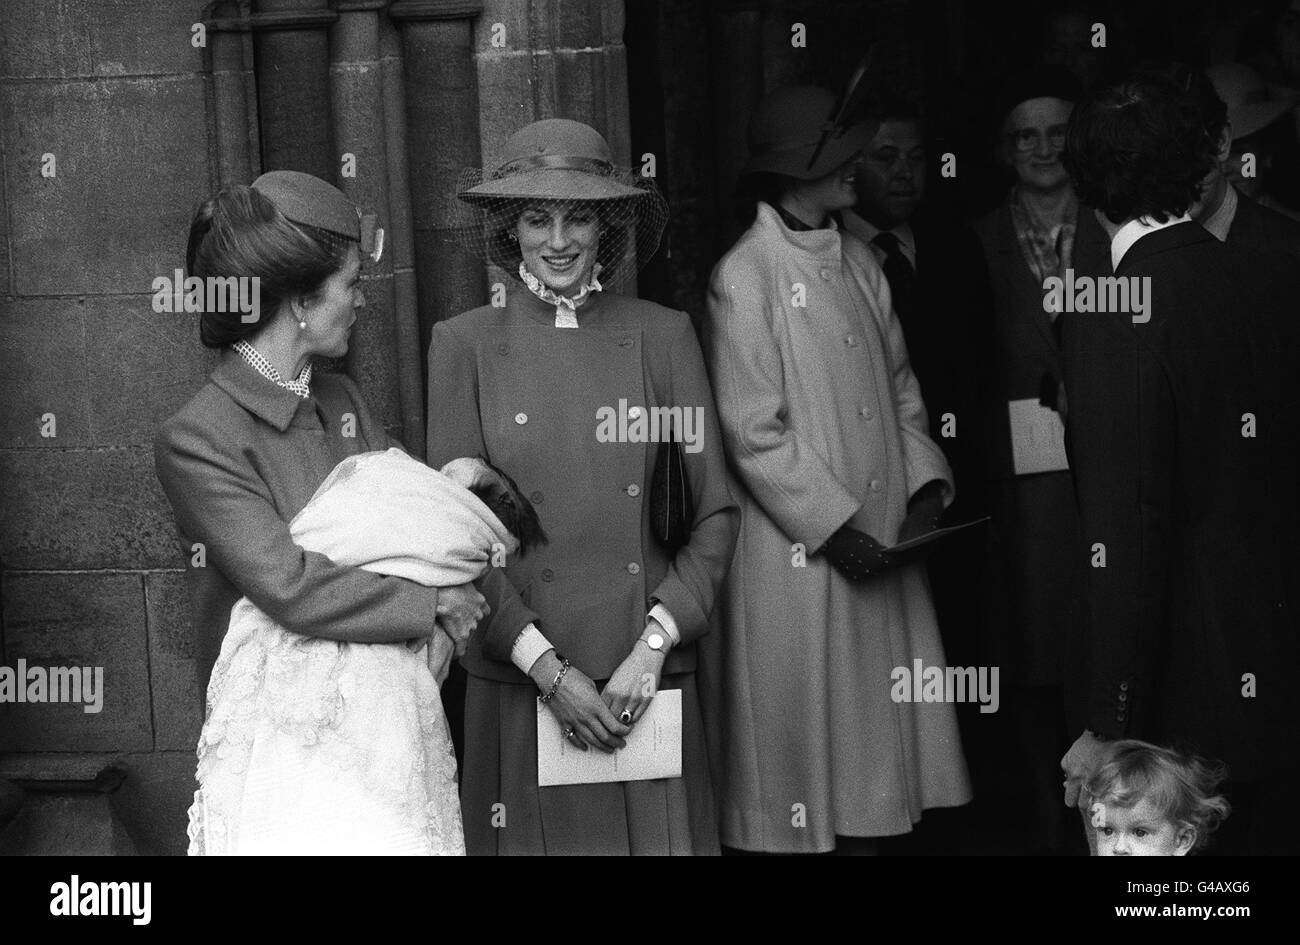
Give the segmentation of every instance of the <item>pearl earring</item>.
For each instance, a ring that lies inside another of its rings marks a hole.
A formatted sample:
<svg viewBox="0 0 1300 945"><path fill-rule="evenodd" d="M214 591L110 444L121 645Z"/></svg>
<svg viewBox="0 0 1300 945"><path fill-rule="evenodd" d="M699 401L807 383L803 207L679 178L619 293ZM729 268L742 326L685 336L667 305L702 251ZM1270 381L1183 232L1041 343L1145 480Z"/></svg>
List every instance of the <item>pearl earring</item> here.
<svg viewBox="0 0 1300 945"><path fill-rule="evenodd" d="M307 323L304 318L298 322L298 323L301 330L305 330L307 327Z"/></svg>

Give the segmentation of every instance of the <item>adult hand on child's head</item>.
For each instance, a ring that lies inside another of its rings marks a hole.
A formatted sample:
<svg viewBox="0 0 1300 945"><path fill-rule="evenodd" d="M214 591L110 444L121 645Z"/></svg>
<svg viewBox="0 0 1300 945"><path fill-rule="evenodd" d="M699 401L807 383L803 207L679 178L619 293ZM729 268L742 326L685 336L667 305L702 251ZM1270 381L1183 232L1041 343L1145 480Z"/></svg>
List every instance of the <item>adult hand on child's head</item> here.
<svg viewBox="0 0 1300 945"><path fill-rule="evenodd" d="M1105 742L1086 729L1062 758L1060 764L1065 777L1064 786L1064 804L1068 807L1077 807L1086 812L1092 800L1084 789L1084 784L1096 769L1100 762L1105 750Z"/></svg>

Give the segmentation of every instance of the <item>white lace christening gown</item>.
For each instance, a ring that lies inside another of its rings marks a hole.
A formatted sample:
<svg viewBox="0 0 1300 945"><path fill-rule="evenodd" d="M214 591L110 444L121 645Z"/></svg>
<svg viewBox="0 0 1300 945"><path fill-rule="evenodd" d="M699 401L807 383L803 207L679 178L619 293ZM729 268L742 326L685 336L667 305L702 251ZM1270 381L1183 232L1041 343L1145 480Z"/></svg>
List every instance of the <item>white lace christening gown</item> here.
<svg viewBox="0 0 1300 945"><path fill-rule="evenodd" d="M198 789L189 812L189 855L378 854L464 855L455 757L438 690L451 655L451 641L439 631L419 653L402 644L340 643L285 631L244 597L232 609L229 627L208 688L206 718L198 746ZM453 586L480 577L496 548L513 553L517 543L486 506L469 491L396 449L352 456L335 469L289 527L297 545L337 562L410 579L429 586Z"/></svg>

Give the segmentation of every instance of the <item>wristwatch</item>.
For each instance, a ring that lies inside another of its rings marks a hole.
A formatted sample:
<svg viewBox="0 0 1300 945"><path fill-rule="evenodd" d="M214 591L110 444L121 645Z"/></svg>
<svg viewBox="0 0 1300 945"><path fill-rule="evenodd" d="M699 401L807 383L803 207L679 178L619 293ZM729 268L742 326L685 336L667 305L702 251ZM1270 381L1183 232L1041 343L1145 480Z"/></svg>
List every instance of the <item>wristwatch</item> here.
<svg viewBox="0 0 1300 945"><path fill-rule="evenodd" d="M664 636L658 632L653 632L641 638L651 650L663 654L666 641Z"/></svg>

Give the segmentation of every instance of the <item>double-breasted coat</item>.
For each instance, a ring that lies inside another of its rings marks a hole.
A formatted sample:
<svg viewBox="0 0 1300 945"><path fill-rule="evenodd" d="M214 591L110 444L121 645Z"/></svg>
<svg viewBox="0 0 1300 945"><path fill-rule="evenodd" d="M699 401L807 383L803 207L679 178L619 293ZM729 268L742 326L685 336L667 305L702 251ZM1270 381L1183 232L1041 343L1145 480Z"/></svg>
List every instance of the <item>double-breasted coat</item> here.
<svg viewBox="0 0 1300 945"><path fill-rule="evenodd" d="M739 513L729 490L712 393L690 318L652 303L606 292L593 294L577 311L579 328L556 328L554 308L520 285L512 285L503 308L483 307L435 325L430 346L428 457L434 467L454 457L481 455L510 475L536 508L550 543L506 564L504 580L484 583L494 615L473 633L467 655L466 753L463 792L467 847L471 853L717 852L717 835L694 678L697 639L703 634L734 545ZM636 644L654 601L666 606L682 637L666 659L661 688L683 688L684 724L682 779L538 789L536 764L536 685L510 662L510 649L525 621L497 618L511 599L523 600L557 651L596 682L608 679ZM696 439L682 450L695 513L690 540L674 553L657 543L649 524L650 487L659 443L645 441L658 407L681 407L677 430ZM502 831L492 819L496 802L506 803L510 827Z"/></svg>
<svg viewBox="0 0 1300 945"><path fill-rule="evenodd" d="M891 546L906 515L908 499L928 481L942 480L951 499L951 474L941 451L928 436L925 411L882 271L865 244L832 228L792 233L769 205L760 202L756 221L719 263L711 278L706 344L727 453L742 511L741 531L719 608L720 632L705 638L701 672L724 844L764 852L820 852L834 848L835 836L881 836L908 832L925 808L963 804L971 796L952 704L894 701L895 670L944 665L944 655L923 568L916 563L852 585L815 552L846 521Z"/></svg>
<svg viewBox="0 0 1300 945"><path fill-rule="evenodd" d="M354 454L396 446L369 411L352 381L343 374L316 373L306 400L260 375L240 354L226 348L208 383L159 429L154 446L157 473L174 513L187 566L201 687L205 688L227 629L233 604L244 595L285 629L323 638L369 642L395 642L431 633L436 617L437 590L408 580L335 564L323 555L302 549L294 542L287 526L339 462Z"/></svg>

